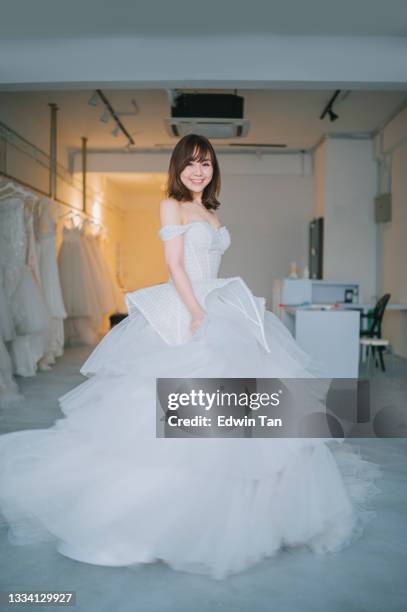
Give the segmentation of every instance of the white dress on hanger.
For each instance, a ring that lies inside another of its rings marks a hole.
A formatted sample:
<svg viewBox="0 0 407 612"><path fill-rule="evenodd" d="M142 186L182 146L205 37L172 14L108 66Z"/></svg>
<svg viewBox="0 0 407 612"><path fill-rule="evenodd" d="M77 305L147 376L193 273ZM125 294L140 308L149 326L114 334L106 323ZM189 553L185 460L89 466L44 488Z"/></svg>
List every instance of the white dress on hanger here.
<svg viewBox="0 0 407 612"><path fill-rule="evenodd" d="M13 364L13 371L17 374L24 376L31 376L35 374L38 357L38 347L33 346L33 338L31 334L39 332L43 329L44 322L43 313L35 299L37 291L31 270L26 263L28 251L28 239L25 212L25 200L23 195L17 194L2 200L0 208L0 261L1 265L4 291L13 322L14 332L9 344L9 348Z"/></svg>
<svg viewBox="0 0 407 612"><path fill-rule="evenodd" d="M102 265L103 275L109 287L109 293L113 296L114 308L112 312L125 313L127 310L124 299L123 293L116 282L109 266L104 255L102 245L101 243L102 235L100 234L94 237L94 245L99 255L100 264Z"/></svg>
<svg viewBox="0 0 407 612"><path fill-rule="evenodd" d="M37 244L39 256L39 270L44 298L50 315L49 328L45 353L43 360L48 364L54 363L55 359L63 354L64 340L64 325L63 321L67 316L64 306L57 262L56 245L56 224L51 215L50 204L48 200L42 200L38 207L37 230Z"/></svg>
<svg viewBox="0 0 407 612"><path fill-rule="evenodd" d="M30 206L25 206L24 217L24 225L26 248L26 254L19 281L11 297L11 305L17 337L12 341L11 351L16 373L22 376L32 376L36 373L38 363L45 353L50 320L42 291L37 252L33 227L33 212Z"/></svg>
<svg viewBox="0 0 407 612"><path fill-rule="evenodd" d="M12 340L15 336L15 331L10 306L6 294L4 286L4 282L3 278L4 276L3 269L0 265L0 336L4 341L8 341ZM1 215L0 218L1 221Z"/></svg>
<svg viewBox="0 0 407 612"><path fill-rule="evenodd" d="M85 225L82 231L82 240L90 263L93 271L92 278L94 285L95 292L98 298L101 314L107 314L115 311L115 302L114 295L110 293L110 287L104 270L101 263L101 255L97 250L95 246L95 238L90 234L85 232Z"/></svg>
<svg viewBox="0 0 407 612"><path fill-rule="evenodd" d="M3 339L0 336L0 407L4 407L10 403L25 398L18 392L18 387L12 375L12 364L11 359Z"/></svg>
<svg viewBox="0 0 407 612"><path fill-rule="evenodd" d="M98 332L101 326L102 311L100 303L94 287L93 274L94 272L84 244L81 229L76 227L72 228L63 227L63 241L58 258L59 271L64 305L68 316L65 322L65 336L68 344L84 343L93 344L98 340Z"/></svg>
<svg viewBox="0 0 407 612"><path fill-rule="evenodd" d="M12 364L10 356L8 352L6 344L15 339L15 331L10 309L7 299L3 284L3 270L0 265L0 407L8 403L8 402L23 398L18 391L18 387L12 376Z"/></svg>
<svg viewBox="0 0 407 612"><path fill-rule="evenodd" d="M351 542L369 516L363 503L377 489L373 483L378 468L339 442L322 439L156 438L156 377L211 377L314 378L315 366L275 315L265 309L265 299L253 295L241 277L223 278L217 277L222 254L230 245L230 235L225 226L218 230L203 220L182 225L167 225L159 231L163 241L184 235L184 265L197 297L208 314L194 337L189 330L190 316L171 281L126 294L130 315L107 334L80 370L91 378L62 397L60 401L65 417L46 430L17 432L0 437L0 506L10 527L10 541L22 544L43 539L55 539L60 553L79 561L112 566L129 566L161 559L177 570L205 573L218 579L243 570L286 546L305 545L315 552L337 551Z"/></svg>
<svg viewBox="0 0 407 612"><path fill-rule="evenodd" d="M9 308L11 314L11 299L21 279L23 267L25 263L27 246L27 241L24 218L24 199L19 195L1 201L0 210L0 263L2 270L2 277L4 290Z"/></svg>

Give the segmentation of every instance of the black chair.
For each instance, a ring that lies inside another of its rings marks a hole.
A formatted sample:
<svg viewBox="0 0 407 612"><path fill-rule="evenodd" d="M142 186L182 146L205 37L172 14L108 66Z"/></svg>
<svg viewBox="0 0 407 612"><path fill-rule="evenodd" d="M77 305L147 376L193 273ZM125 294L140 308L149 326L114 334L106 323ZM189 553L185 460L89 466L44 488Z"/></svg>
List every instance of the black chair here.
<svg viewBox="0 0 407 612"><path fill-rule="evenodd" d="M385 310L392 294L387 293L380 298L373 309L372 313L366 314L361 313L361 317L370 319L370 323L368 329L360 331L360 338L382 340L382 323ZM369 347L372 351L373 357L377 366L375 351L377 348L379 355L380 363L382 371L385 371L384 359L383 358L383 353L387 345L383 342L382 346L376 346L372 343Z"/></svg>

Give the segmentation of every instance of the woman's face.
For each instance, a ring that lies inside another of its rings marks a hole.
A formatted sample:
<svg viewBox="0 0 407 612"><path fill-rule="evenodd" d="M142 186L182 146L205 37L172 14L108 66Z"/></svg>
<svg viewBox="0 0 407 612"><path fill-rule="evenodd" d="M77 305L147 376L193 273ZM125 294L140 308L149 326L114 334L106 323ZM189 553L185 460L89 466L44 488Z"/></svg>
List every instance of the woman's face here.
<svg viewBox="0 0 407 612"><path fill-rule="evenodd" d="M193 193L201 193L210 182L211 182L213 174L213 168L209 152L203 161L194 160L190 161L181 173L180 178L183 184Z"/></svg>

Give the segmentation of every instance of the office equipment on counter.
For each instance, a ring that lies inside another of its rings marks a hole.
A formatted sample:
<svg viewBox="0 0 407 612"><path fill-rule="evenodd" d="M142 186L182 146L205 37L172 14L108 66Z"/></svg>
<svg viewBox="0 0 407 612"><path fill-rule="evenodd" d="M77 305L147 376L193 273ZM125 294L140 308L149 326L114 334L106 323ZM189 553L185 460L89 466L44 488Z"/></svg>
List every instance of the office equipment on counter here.
<svg viewBox="0 0 407 612"><path fill-rule="evenodd" d="M288 278L293 279L298 279L298 270L296 262L295 261L290 263L290 269Z"/></svg>
<svg viewBox="0 0 407 612"><path fill-rule="evenodd" d="M358 304L361 291L360 290L360 283L352 281L347 282L309 279L293 279L286 278L276 280L273 285L273 311L284 321L284 306L295 306L309 304L318 304L322 305L339 303ZM352 302L346 302L346 298L352 296Z"/></svg>

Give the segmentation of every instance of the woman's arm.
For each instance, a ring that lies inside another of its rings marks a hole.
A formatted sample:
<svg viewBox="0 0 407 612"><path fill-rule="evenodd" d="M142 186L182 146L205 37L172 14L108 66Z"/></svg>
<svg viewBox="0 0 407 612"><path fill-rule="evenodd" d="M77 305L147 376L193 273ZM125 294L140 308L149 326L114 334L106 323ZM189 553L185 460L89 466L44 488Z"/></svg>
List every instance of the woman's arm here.
<svg viewBox="0 0 407 612"><path fill-rule="evenodd" d="M183 235L179 235L172 239L164 242L164 252L165 260L174 284L181 298L191 315L191 321L190 328L193 335L196 332L200 325L206 313L196 298L189 277L185 271L183 263L184 243ZM179 204L171 200L163 200L160 204L160 213L161 225L173 224L180 225L182 220Z"/></svg>

